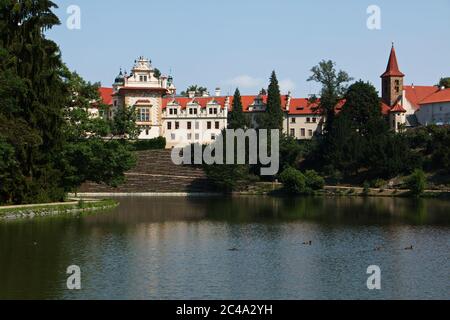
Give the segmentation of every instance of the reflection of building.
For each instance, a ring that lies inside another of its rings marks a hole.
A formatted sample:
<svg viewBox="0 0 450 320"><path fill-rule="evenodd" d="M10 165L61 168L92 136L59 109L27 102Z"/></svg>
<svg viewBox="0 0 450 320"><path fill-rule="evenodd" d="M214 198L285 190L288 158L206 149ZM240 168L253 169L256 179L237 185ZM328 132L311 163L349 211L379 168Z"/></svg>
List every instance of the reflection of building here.
<svg viewBox="0 0 450 320"><path fill-rule="evenodd" d="M169 147L179 144L196 143L203 144L213 142L222 129L226 128L233 101L233 96L222 96L218 88L213 98L206 93L199 97L193 92L189 92L187 97L175 96L176 91L172 77L161 76L148 59L140 57L135 64L130 74L120 72L112 88L100 88L101 96L104 103L110 106L107 116L111 119L120 107L135 107L141 132L139 139L151 139L163 135L166 139ZM405 128L431 124L450 124L450 90L433 86L404 86L404 74L400 71L394 46L392 47L386 71L382 75L382 88L381 109L383 114L389 122L391 128L397 132ZM281 96L282 107L285 113L283 128L284 132L300 140L307 140L321 134L325 119L315 110L317 105L304 98L294 98L289 94ZM256 125L258 115L266 109L267 95L242 96L243 111L250 117L252 124ZM338 113L343 103L340 103L337 107Z"/></svg>

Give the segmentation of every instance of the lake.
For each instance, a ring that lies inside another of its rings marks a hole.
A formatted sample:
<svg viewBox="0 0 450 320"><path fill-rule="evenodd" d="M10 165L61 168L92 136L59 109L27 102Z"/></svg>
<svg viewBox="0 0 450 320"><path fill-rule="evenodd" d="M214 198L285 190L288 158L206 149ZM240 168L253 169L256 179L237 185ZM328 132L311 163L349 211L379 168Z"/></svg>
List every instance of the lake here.
<svg viewBox="0 0 450 320"><path fill-rule="evenodd" d="M436 199L358 198L345 197L331 198L282 198L250 196L246 197L202 197L194 198L172 197L119 197L120 206L114 210L79 216L54 217L0 223L0 299L274 299L450 299L450 202ZM72 265L80 266L82 290L67 290L67 268ZM366 283L369 276L367 269L371 264L381 268L381 290L369 290ZM413 250L404 250L412 246Z"/></svg>

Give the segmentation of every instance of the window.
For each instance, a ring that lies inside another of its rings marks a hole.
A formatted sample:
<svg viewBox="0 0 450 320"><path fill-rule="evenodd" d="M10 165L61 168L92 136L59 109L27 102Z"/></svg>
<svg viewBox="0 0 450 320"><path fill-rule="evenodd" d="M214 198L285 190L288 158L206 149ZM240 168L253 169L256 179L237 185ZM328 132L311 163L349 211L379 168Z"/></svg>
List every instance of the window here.
<svg viewBox="0 0 450 320"><path fill-rule="evenodd" d="M198 130L199 130L199 127L200 125L198 121L196 122L195 123L195 129Z"/></svg>
<svg viewBox="0 0 450 320"><path fill-rule="evenodd" d="M175 140L176 138L176 136L173 132L171 135L171 140Z"/></svg>
<svg viewBox="0 0 450 320"><path fill-rule="evenodd" d="M312 122L315 123L317 123L317 118L312 118Z"/></svg>
<svg viewBox="0 0 450 320"><path fill-rule="evenodd" d="M306 136L306 132L304 128L302 128L301 131L301 136L304 137Z"/></svg>
<svg viewBox="0 0 450 320"><path fill-rule="evenodd" d="M216 108L210 108L209 110L209 114L218 114L218 109Z"/></svg>
<svg viewBox="0 0 450 320"><path fill-rule="evenodd" d="M169 114L172 115L173 115L173 109L169 109Z"/></svg>
<svg viewBox="0 0 450 320"><path fill-rule="evenodd" d="M306 122L309 123L311 122L311 118L307 117L309 118L306 118Z"/></svg>
<svg viewBox="0 0 450 320"><path fill-rule="evenodd" d="M149 131L148 127L145 131L145 133L148 137L149 133Z"/></svg>
<svg viewBox="0 0 450 320"><path fill-rule="evenodd" d="M178 130L179 128L179 122L177 122L179 121L175 122L175 129Z"/></svg>
<svg viewBox="0 0 450 320"><path fill-rule="evenodd" d="M117 100L114 101L114 106L117 106Z"/></svg>
<svg viewBox="0 0 450 320"><path fill-rule="evenodd" d="M192 139L192 134L190 133L187 134L187 139L190 140Z"/></svg>
<svg viewBox="0 0 450 320"><path fill-rule="evenodd" d="M308 134L310 138L311 137L313 136L313 130L308 130Z"/></svg>
<svg viewBox="0 0 450 320"><path fill-rule="evenodd" d="M291 123L294 123L292 124L296 123L296 118L291 118Z"/></svg>
<svg viewBox="0 0 450 320"><path fill-rule="evenodd" d="M207 129L210 130L212 128L211 123L209 120L207 123Z"/></svg>
<svg viewBox="0 0 450 320"><path fill-rule="evenodd" d="M215 122L215 129L220 129L220 122L216 121L218 122Z"/></svg>
<svg viewBox="0 0 450 320"><path fill-rule="evenodd" d="M140 122L149 122L150 120L150 109L148 108L139 108L138 111L138 118Z"/></svg>
<svg viewBox="0 0 450 320"><path fill-rule="evenodd" d="M192 129L192 124L189 120L189 122L187 122L187 129L190 130Z"/></svg>
<svg viewBox="0 0 450 320"><path fill-rule="evenodd" d="M177 115L177 111L179 111L175 108L174 110L173 108L173 114L176 115Z"/></svg>
<svg viewBox="0 0 450 320"><path fill-rule="evenodd" d="M199 140L199 134L197 134L199 133L195 134L195 140Z"/></svg>
<svg viewBox="0 0 450 320"><path fill-rule="evenodd" d="M293 138L295 135L295 129L290 129L290 134Z"/></svg>
<svg viewBox="0 0 450 320"><path fill-rule="evenodd" d="M216 135L215 134L211 134L211 140L216 140Z"/></svg>
<svg viewBox="0 0 450 320"><path fill-rule="evenodd" d="M395 89L396 93L399 93L399 86L396 86Z"/></svg>
<svg viewBox="0 0 450 320"><path fill-rule="evenodd" d="M170 130L172 129L172 123L171 122L167 122L167 129Z"/></svg>
<svg viewBox="0 0 450 320"><path fill-rule="evenodd" d="M395 80L395 83L398 87L400 85L400 81L399 80Z"/></svg>
<svg viewBox="0 0 450 320"><path fill-rule="evenodd" d="M139 76L139 81L142 82L143 82L143 76Z"/></svg>

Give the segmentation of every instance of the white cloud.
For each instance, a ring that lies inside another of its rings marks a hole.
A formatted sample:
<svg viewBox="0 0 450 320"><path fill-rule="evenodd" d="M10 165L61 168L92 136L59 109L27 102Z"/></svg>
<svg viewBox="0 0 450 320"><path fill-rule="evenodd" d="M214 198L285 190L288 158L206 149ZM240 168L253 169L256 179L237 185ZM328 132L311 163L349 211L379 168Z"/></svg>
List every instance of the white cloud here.
<svg viewBox="0 0 450 320"><path fill-rule="evenodd" d="M255 78L248 75L240 75L236 77L225 82L228 85L235 86L241 88L257 88L261 86L264 86L264 82L263 80L259 78Z"/></svg>
<svg viewBox="0 0 450 320"><path fill-rule="evenodd" d="M279 83L281 93L284 94L290 91L292 92L295 88L295 83L290 79L283 79L285 80L281 80Z"/></svg>

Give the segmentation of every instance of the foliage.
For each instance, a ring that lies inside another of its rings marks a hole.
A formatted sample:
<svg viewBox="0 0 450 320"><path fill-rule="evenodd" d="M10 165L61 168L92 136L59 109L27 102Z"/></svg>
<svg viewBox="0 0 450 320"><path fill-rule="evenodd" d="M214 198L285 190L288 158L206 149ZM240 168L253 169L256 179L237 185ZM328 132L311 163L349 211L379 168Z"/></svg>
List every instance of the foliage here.
<svg viewBox="0 0 450 320"><path fill-rule="evenodd" d="M196 97L201 97L205 93L208 91L206 87L204 87L196 85L190 85L186 90L181 92L180 94L187 97L189 94L189 92L194 92Z"/></svg>
<svg viewBox="0 0 450 320"><path fill-rule="evenodd" d="M325 181L324 178L319 175L316 171L312 170L307 170L304 175L306 180L306 183L307 187L313 190L319 190L323 189L325 185Z"/></svg>
<svg viewBox="0 0 450 320"><path fill-rule="evenodd" d="M229 129L245 129L250 127L250 122L247 116L244 114L243 109L241 97L239 90L240 89L236 89L233 100L232 112L231 110L229 120L229 126L228 124Z"/></svg>
<svg viewBox="0 0 450 320"><path fill-rule="evenodd" d="M438 85L440 87L450 88L450 77L445 77L447 78L441 78Z"/></svg>
<svg viewBox="0 0 450 320"><path fill-rule="evenodd" d="M268 90L266 109L262 114L259 119L259 127L265 129L278 129L282 132L283 124L284 114L281 103L281 99L280 90L278 82L275 71L273 71L270 78L270 82Z"/></svg>
<svg viewBox="0 0 450 320"><path fill-rule="evenodd" d="M115 184L122 180L124 170L128 169L133 161L132 153L118 141L111 141L103 138L111 132L111 124L101 118L93 118L91 114L92 102L100 100L98 89L99 84L86 83L77 73L71 73L63 63L57 44L45 37L44 32L60 22L52 10L57 7L53 2L46 0L15 1L5 0L0 7L0 188L0 203L30 203L60 201L65 198L65 192L74 188L87 179L100 182ZM97 103L96 107L103 109L102 103ZM128 134L127 128L121 131Z"/></svg>
<svg viewBox="0 0 450 320"><path fill-rule="evenodd" d="M300 171L295 169L291 167L287 167L280 175L280 180L283 184L284 187L287 192L295 194L304 194L306 191L306 184L305 177Z"/></svg>
<svg viewBox="0 0 450 320"><path fill-rule="evenodd" d="M308 81L314 81L322 85L322 88L320 92L320 99L318 102L316 96L311 98L311 103L319 103L317 109L327 119L324 130L326 134L333 126L336 113L336 107L342 98L346 90L346 84L353 79L344 71L336 71L334 62L330 60L326 61L322 60L319 64L311 69L312 74Z"/></svg>
<svg viewBox="0 0 450 320"><path fill-rule="evenodd" d="M405 184L409 190L410 190L412 195L416 196L420 196L425 191L426 187L426 178L425 174L423 170L417 169L406 179Z"/></svg>
<svg viewBox="0 0 450 320"><path fill-rule="evenodd" d="M133 149L137 151L152 150L156 150L165 149L166 145L166 138L161 136L156 138L148 140L138 140L132 143L131 145Z"/></svg>

